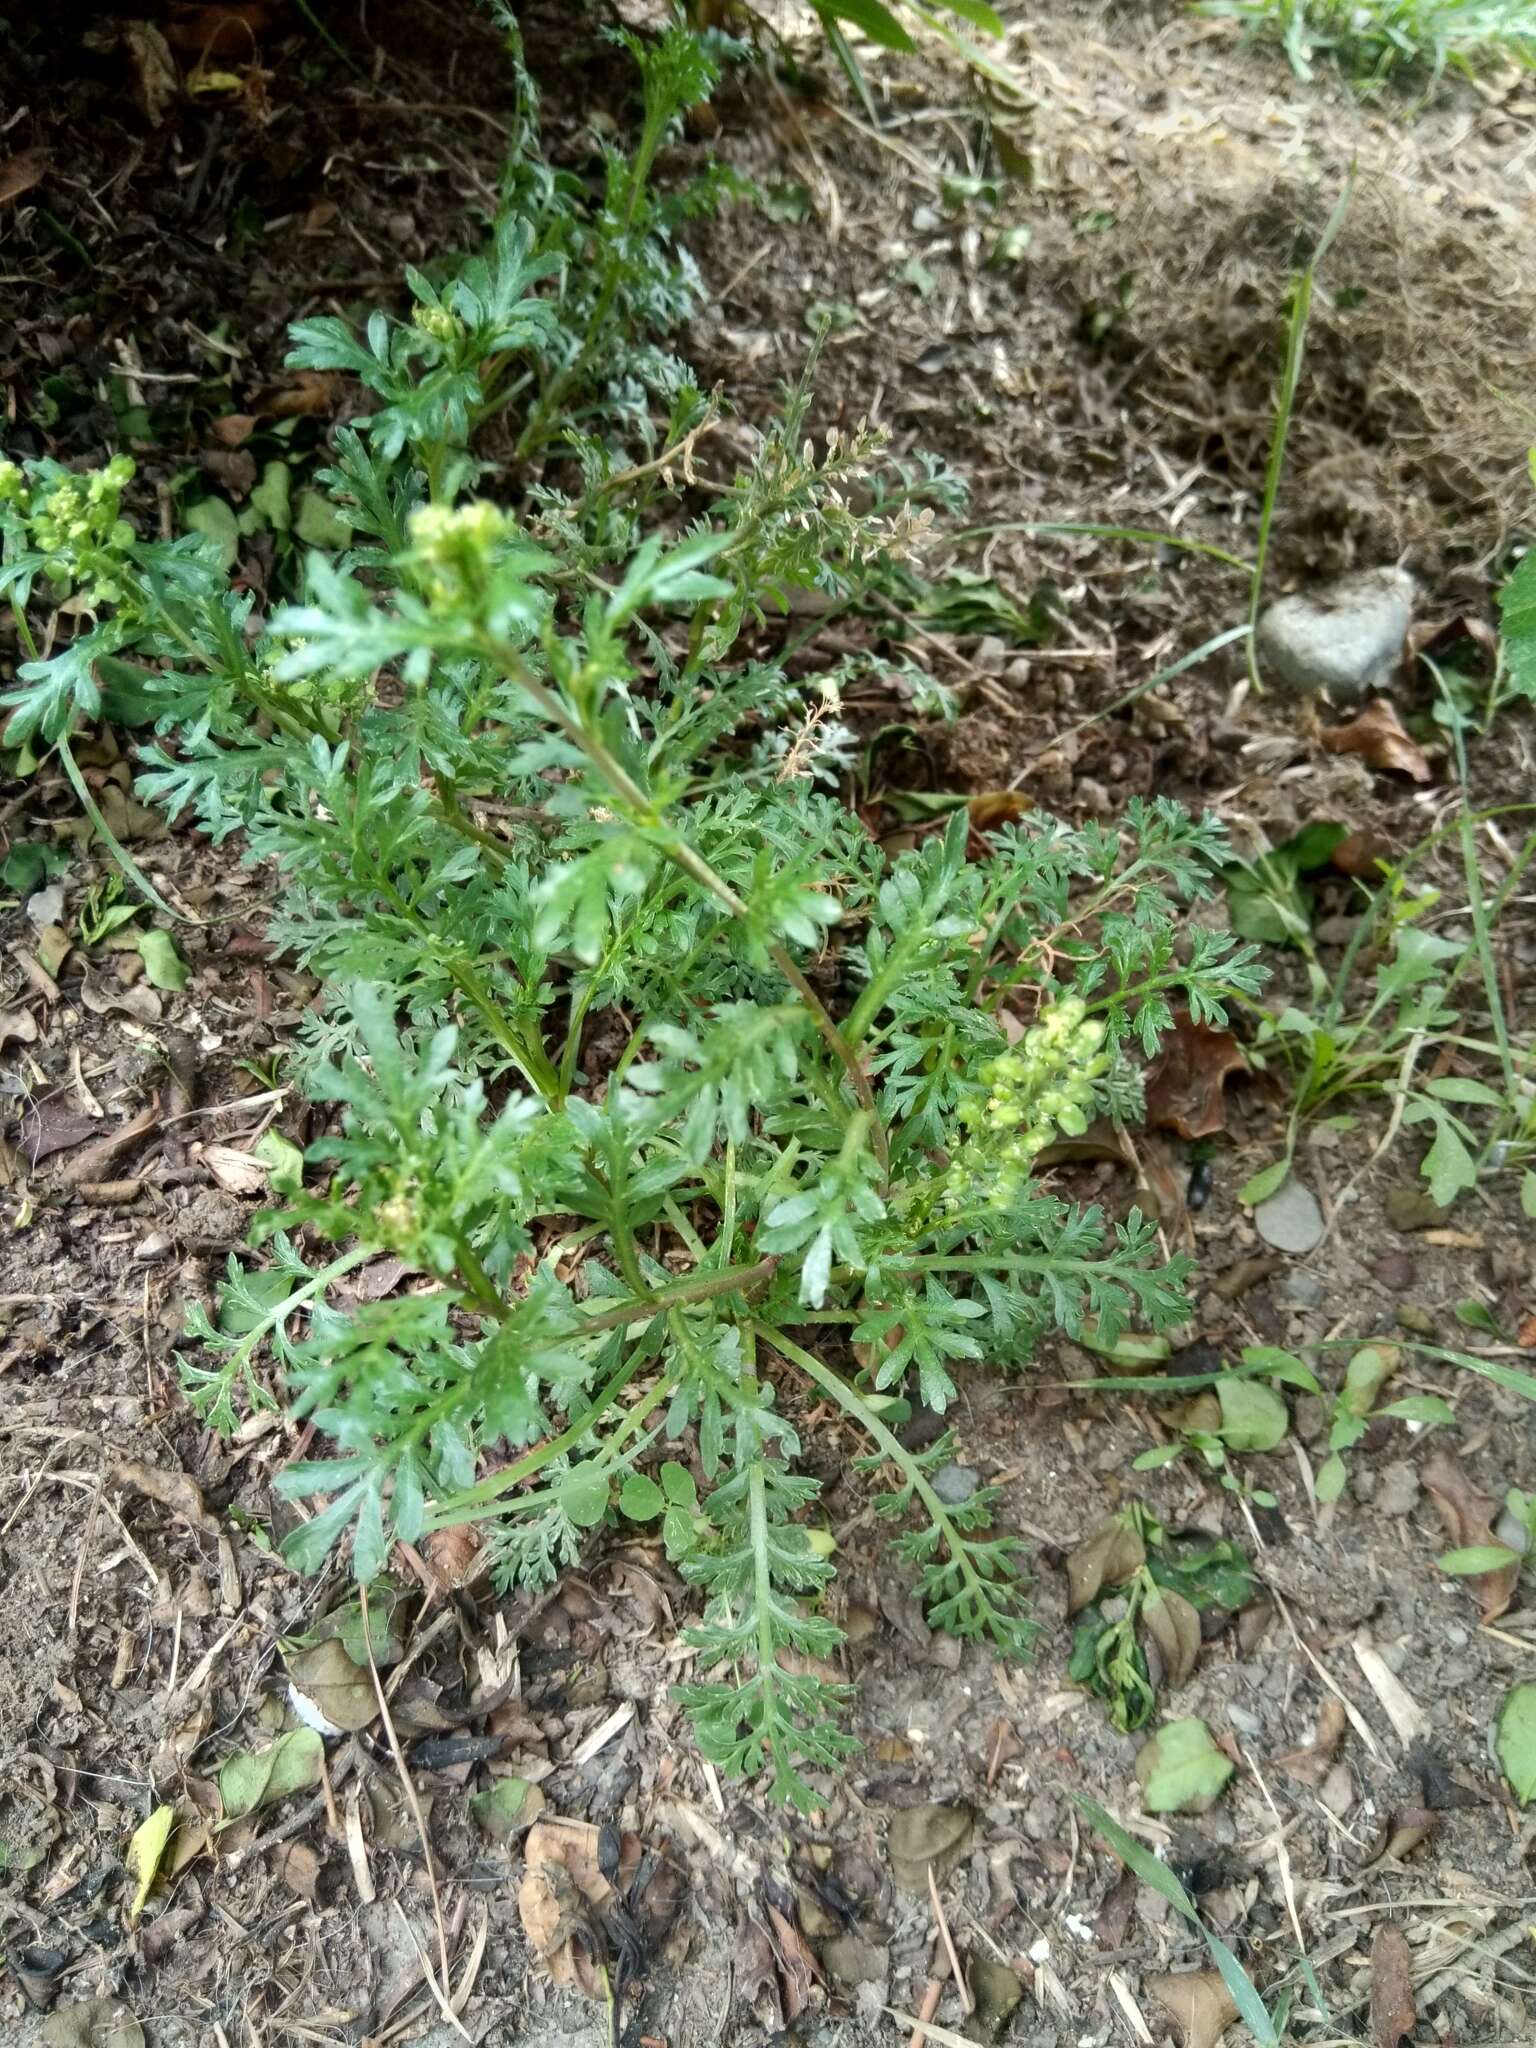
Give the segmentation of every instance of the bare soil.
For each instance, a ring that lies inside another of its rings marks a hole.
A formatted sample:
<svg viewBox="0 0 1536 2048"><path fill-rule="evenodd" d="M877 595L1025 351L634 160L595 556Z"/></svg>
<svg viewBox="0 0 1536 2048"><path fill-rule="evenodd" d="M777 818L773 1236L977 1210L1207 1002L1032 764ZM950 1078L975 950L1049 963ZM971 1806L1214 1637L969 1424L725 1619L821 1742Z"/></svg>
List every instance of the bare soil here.
<svg viewBox="0 0 1536 2048"><path fill-rule="evenodd" d="M931 1634L880 1544L836 1422L808 1420L836 1532L860 1757L809 1822L703 1771L671 1700L673 1623L692 1599L652 1544L609 1535L545 1606L496 1600L452 1559L411 1560L393 1715L426 1816L461 2027L473 2041L592 2048L607 2038L603 2009L548 1983L519 1930L520 1851L470 1818L490 1752L538 1781L549 1814L614 1829L657 1857L635 1902L647 1954L620 2021L630 2044L902 2043L920 2007L953 2037L969 2028L929 1893L901 1890L888 1849L893 1812L937 1802L972 1817L939 1904L967 1969L1022 1994L994 2038L1035 2047L1176 2038L1154 1980L1207 1961L1199 1937L1095 1840L1072 1797L1098 1799L1175 1867L1260 1984L1296 1983L1302 1946L1330 2012L1303 2039L1372 2041L1372 1946L1384 1926L1406 1936L1423 2042L1518 2043L1532 2028L1530 1824L1510 1803L1488 1747L1496 1704L1536 1657L1536 1611L1520 1597L1493 1627L1433 1561L1449 1540L1421 1478L1442 1434L1375 1421L1333 1506L1314 1500L1329 1414L1302 1398L1291 1442L1243 1469L1278 1505L1253 1509L1187 1462L1136 1475L1131 1460L1167 1435L1166 1407L1070 1389L1103 1365L1057 1342L1023 1378L970 1374L957 1418L962 1466L1002 1487L1009 1520L1038 1543L1039 1653L1022 1669ZM820 99L754 72L720 95L720 131L678 144L678 162L714 147L806 215L786 222L744 206L697 241L712 295L688 348L750 421L802 362L812 306L835 309L816 423L886 422L898 451L933 450L971 479L975 526L1082 521L1169 530L1252 556L1291 281L1356 163L1356 196L1319 286L1270 568L1276 589L1348 566L1407 562L1427 621L1488 621L1496 576L1523 524L1536 314L1536 87L1513 76L1372 107L1179 8L1049 0L1013 48L1027 98L986 106L942 58L876 63L880 138L834 82ZM127 1841L159 1801L207 1813L220 1761L283 1725L281 1644L345 1597L342 1581L303 1582L273 1559L284 1511L270 1486L299 1432L269 1413L221 1443L190 1415L174 1367L185 1301L207 1293L256 1209L219 1151L268 1119L303 1143L306 1112L268 1099L263 1069L313 991L262 943L269 878L132 808L123 747L104 732L84 758L145 871L203 924L178 928L189 988L149 990L129 953L71 953L50 986L19 905L0 962L6 1237L0 1269L0 2027L5 2042L138 2037L44 2032L85 1999L120 2000L153 2048L458 2039L433 2004L440 1940L421 1842L379 1727L331 1744L327 1787L239 1822L132 1915ZM168 84L119 22L23 24L3 151L49 150L47 176L0 208L9 448L94 458L136 427L151 488L195 466L239 502L252 485L214 423L274 414L290 317L399 295L404 266L473 236L494 196L507 91L498 38L477 18L425 4L325 19L276 5L247 9L249 43L203 55L210 9L172 10ZM1245 613L1245 581L1216 562L1166 549L999 530L955 548L1023 602L1048 583L1062 624L1046 648L943 635L915 648L964 699L955 726L925 725L875 784L1024 794L1065 817L1112 816L1149 791L1212 805L1248 845L1332 818L1403 853L1452 814L1456 779L1411 675L1393 688L1435 771L1422 789L1322 747L1316 709L1248 691L1236 659L1215 655L1121 711L1105 709ZM1235 1190L1278 1146L1285 1080L1258 1072L1230 1087L1209 1205L1191 1210L1183 1143L1136 1133L1137 1161L1064 1164L1063 1186L1121 1208L1147 1197L1199 1271L1186 1370L1259 1341L1303 1351L1336 1386L1349 1341L1407 1335L1519 1366L1520 1345L1457 1320L1467 1299L1530 1340L1536 1265L1516 1202L1483 1194L1409 1232L1385 1207L1419 1185L1412 1132L1371 1161L1387 1110L1301 1148L1329 1233L1304 1261L1261 1244ZM1212 1635L1170 1711L1203 1716L1239 1771L1209 1814L1169 1825L1143 1818L1128 1737L1068 1678L1063 1555L1131 1497L1172 1528L1232 1536L1255 1556L1265 1597ZM1405 1350L1393 1388L1452 1401L1455 1455L1483 1495L1536 1482L1532 1405L1484 1378ZM623 83L561 9L529 24L552 121L573 146L595 103L624 117ZM1531 798L1532 725L1511 714L1472 753L1479 807ZM0 798L5 841L70 835L73 798L46 770ZM1523 900L1498 934L1507 1009L1528 1033L1536 930ZM1287 1768L1338 1698L1349 1717L1330 1769ZM1352 898L1343 875L1320 884L1324 963L1338 963ZM1438 930L1466 937L1452 849L1414 870L1447 892ZM108 864L82 844L66 882L72 909ZM297 457L323 440L329 409L284 430ZM1510 845L1496 821L1478 843L1494 886ZM988 267L1008 226L1030 230L1022 258ZM241 561L259 591L274 565L259 541ZM958 200L946 180L986 177L998 192ZM240 84L194 92L199 64Z"/></svg>

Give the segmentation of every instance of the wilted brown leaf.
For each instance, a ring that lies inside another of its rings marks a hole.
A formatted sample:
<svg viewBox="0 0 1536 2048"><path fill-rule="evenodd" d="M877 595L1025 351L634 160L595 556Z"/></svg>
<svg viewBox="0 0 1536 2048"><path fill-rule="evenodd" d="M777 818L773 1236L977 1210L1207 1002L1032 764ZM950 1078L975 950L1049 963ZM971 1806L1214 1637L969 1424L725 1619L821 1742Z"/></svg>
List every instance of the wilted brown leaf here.
<svg viewBox="0 0 1536 2048"><path fill-rule="evenodd" d="M1484 1548L1498 1543L1492 1525L1497 1503L1474 1488L1453 1452L1439 1451L1423 1467L1421 1482L1436 1504L1454 1548ZM1486 1625L1498 1619L1509 1607L1520 1575L1521 1560L1517 1555L1498 1569L1466 1577L1465 1582L1479 1602L1481 1622Z"/></svg>
<svg viewBox="0 0 1536 2048"><path fill-rule="evenodd" d="M161 126L178 94L180 81L177 67L162 32L149 22L140 20L124 23L120 32L121 44L128 56L133 74L135 99L152 126Z"/></svg>
<svg viewBox="0 0 1536 2048"><path fill-rule="evenodd" d="M45 1100L26 1112L20 1123L20 1151L30 1165L36 1166L55 1153L78 1146L99 1129L97 1120L68 1108L62 1102Z"/></svg>
<svg viewBox="0 0 1536 2048"><path fill-rule="evenodd" d="M767 1910L782 1990L784 2014L787 2023L793 2024L809 2003L820 1971L814 1955L793 1923L771 1903L767 1901Z"/></svg>
<svg viewBox="0 0 1536 2048"><path fill-rule="evenodd" d="M1192 1675L1198 1660L1201 1641L1201 1626L1198 1612L1184 1596L1167 1588L1154 1588L1148 1591L1141 1608L1141 1621L1163 1660L1165 1681L1169 1687L1179 1687Z"/></svg>
<svg viewBox="0 0 1536 2048"><path fill-rule="evenodd" d="M1137 1531L1117 1517L1104 1522L1066 1557L1069 1592L1068 1613L1072 1616L1091 1603L1106 1586L1112 1587L1127 1582L1145 1563L1145 1547Z"/></svg>
<svg viewBox="0 0 1536 2048"><path fill-rule="evenodd" d="M1023 1746L1011 1722L1004 1716L999 1716L988 1729L986 1742L987 1756L986 1784L990 1787L994 1784L998 1774L1004 1764L1022 1752Z"/></svg>
<svg viewBox="0 0 1536 2048"><path fill-rule="evenodd" d="M1025 815L1033 808L1032 801L1020 790L996 790L973 794L966 802L972 832L983 835L1006 823L1012 822Z"/></svg>
<svg viewBox="0 0 1536 2048"><path fill-rule="evenodd" d="M1432 772L1425 754L1404 730L1389 699L1375 698L1356 718L1341 726L1321 729L1320 737L1324 748L1333 753L1359 753L1373 769L1404 774L1417 783L1429 783Z"/></svg>
<svg viewBox="0 0 1536 2048"><path fill-rule="evenodd" d="M1330 863L1338 871L1354 878L1373 879L1377 877L1380 863L1391 858L1392 842L1382 833L1367 828L1352 833L1335 847L1330 856Z"/></svg>
<svg viewBox="0 0 1536 2048"><path fill-rule="evenodd" d="M252 412L260 416L279 418L323 415L331 412L339 386L339 379L329 373L310 370L297 370L279 383L264 387L249 401Z"/></svg>
<svg viewBox="0 0 1536 2048"><path fill-rule="evenodd" d="M41 182L48 168L49 155L47 150L39 147L21 151L0 162L0 205L12 203Z"/></svg>
<svg viewBox="0 0 1536 2048"><path fill-rule="evenodd" d="M168 1508L191 1526L216 1537L221 1532L218 1520L207 1508L196 1482L185 1473L161 1470L138 1461L120 1460L111 1467L109 1477Z"/></svg>
<svg viewBox="0 0 1536 2048"><path fill-rule="evenodd" d="M1215 2048L1228 2025L1237 2017L1237 2008L1220 1976L1213 1969L1152 1977L1146 1986L1182 2029L1185 2048Z"/></svg>
<svg viewBox="0 0 1536 2048"><path fill-rule="evenodd" d="M305 1842L294 1842L288 1846L283 1858L282 1867L283 1881L292 1892L313 1904L316 1900L316 1890L321 1867L321 1858L313 1846Z"/></svg>
<svg viewBox="0 0 1536 2048"><path fill-rule="evenodd" d="M588 1997L599 1997L602 1988L591 1955L592 1943L583 1932L589 1927L593 1909L604 1910L615 1896L598 1863L599 1828L589 1823L541 1820L529 1831L524 1845L525 1873L518 1893L518 1910L526 1937L542 1959L553 1982L562 1988L580 1988ZM620 1880L626 1881L625 1864L631 1875L638 1860L640 1844L633 1836L625 1836L621 1855Z"/></svg>
<svg viewBox="0 0 1536 2048"><path fill-rule="evenodd" d="M62 1169L62 1178L73 1185L100 1182L108 1178L114 1165L123 1154L156 1127L162 1117L158 1095L127 1122L104 1134L78 1152Z"/></svg>
<svg viewBox="0 0 1536 2048"><path fill-rule="evenodd" d="M1297 1781L1315 1787L1321 1786L1328 1776L1337 1749L1348 1723L1343 1704L1331 1693L1326 1696L1320 1709L1314 1742L1308 1747L1285 1753L1273 1759L1276 1765Z"/></svg>
<svg viewBox="0 0 1536 2048"><path fill-rule="evenodd" d="M1402 1929L1391 1922L1382 1922L1376 1928L1371 1949L1371 2030L1375 2048L1398 2048L1402 2040L1413 2031L1417 2017L1413 1991L1411 1950Z"/></svg>
<svg viewBox="0 0 1536 2048"><path fill-rule="evenodd" d="M1172 1027L1146 1080L1146 1122L1153 1129L1171 1129L1188 1141L1208 1136L1224 1129L1224 1089L1228 1075L1249 1070L1246 1059L1232 1034L1195 1021L1186 1009L1175 1013Z"/></svg>
<svg viewBox="0 0 1536 2048"><path fill-rule="evenodd" d="M370 1671L354 1663L339 1639L329 1638L296 1650L284 1660L292 1686L332 1728L354 1732L370 1725L378 1715L377 1701Z"/></svg>

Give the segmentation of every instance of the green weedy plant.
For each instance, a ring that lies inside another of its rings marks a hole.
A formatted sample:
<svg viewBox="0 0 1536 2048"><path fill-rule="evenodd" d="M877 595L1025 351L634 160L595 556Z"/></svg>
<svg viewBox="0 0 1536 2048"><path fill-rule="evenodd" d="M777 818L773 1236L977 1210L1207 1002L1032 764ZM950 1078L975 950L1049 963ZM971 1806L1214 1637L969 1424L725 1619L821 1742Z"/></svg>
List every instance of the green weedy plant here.
<svg viewBox="0 0 1536 2048"><path fill-rule="evenodd" d="M1021 1362L1048 1330L1164 1328L1185 1314L1186 1261L1158 1264L1153 1226L1067 1206L1032 1171L1052 1137L1137 1104L1131 1048L1153 1052L1178 1003L1209 1022L1260 981L1252 947L1177 923L1177 899L1209 893L1226 852L1219 828L1164 802L1130 804L1121 831L1028 819L969 860L964 819L890 863L814 773L827 699L759 652L794 589L847 598L919 539L951 480L889 462L874 431L812 438L804 381L746 469L711 488L708 518L689 520L689 454L709 408L684 372L651 373L590 338L677 262L636 169L711 69L674 34L635 49L645 90L641 150L592 207L525 148L492 249L438 289L416 278L411 321L374 317L364 346L332 322L301 325L296 359L355 369L377 408L339 436L327 484L363 540L340 561L311 556L304 599L259 622L202 539L141 542L119 517L121 465L85 483L79 554L49 553L38 522L62 480L40 464L4 470L6 580L19 609L32 576L84 592L95 622L22 668L8 738L58 748L99 713L102 664L114 662L158 718L140 789L281 877L269 935L321 977L325 997L295 1066L312 1095L339 1108L298 1196L258 1227L266 1264L232 1261L214 1314L193 1310L184 1385L197 1411L223 1430L254 1404L312 1420L331 1454L286 1468L280 1490L317 1506L283 1548L312 1571L347 1537L359 1579L380 1573L394 1540L484 1521L499 1584L546 1584L616 1509L652 1517L705 1608L689 1635L703 1676L682 1689L706 1756L804 1805L852 1745L837 1716L847 1691L817 1673L839 1635L818 1602L831 1574L795 1419L797 1393L814 1390L862 1431L885 1516L934 1625L1020 1653L1032 1637L1017 1539L993 1528L994 1491L947 1505L932 1482L951 1440L914 1453L896 1435L904 1388L943 1410L957 1361ZM559 448L515 508L466 495L503 415L526 449ZM337 1283L382 1252L418 1276L410 1292L357 1304ZM638 1469L692 1431L697 1461ZM655 404L670 408L665 444L648 429Z"/></svg>

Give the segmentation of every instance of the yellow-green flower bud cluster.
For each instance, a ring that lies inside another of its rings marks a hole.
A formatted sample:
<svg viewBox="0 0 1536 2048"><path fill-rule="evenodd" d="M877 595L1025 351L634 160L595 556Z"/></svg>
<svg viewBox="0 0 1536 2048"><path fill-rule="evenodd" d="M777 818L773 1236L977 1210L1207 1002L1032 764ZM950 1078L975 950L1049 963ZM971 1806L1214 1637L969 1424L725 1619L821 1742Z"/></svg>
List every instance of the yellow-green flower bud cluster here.
<svg viewBox="0 0 1536 2048"><path fill-rule="evenodd" d="M424 573L425 593L432 606L451 610L475 602L485 594L490 582L495 555L512 528L506 512L488 501L477 500L454 507L435 505L423 506L410 516L409 531L415 563Z"/></svg>
<svg viewBox="0 0 1536 2048"><path fill-rule="evenodd" d="M134 464L128 456L115 456L104 469L86 474L65 473L39 489L29 487L25 474L15 463L0 463L0 504L13 504L25 520L31 545L45 557L45 573L55 585L80 591L90 605L119 602L122 597L121 568L137 537L131 524L119 514L122 491L134 474Z"/></svg>
<svg viewBox="0 0 1536 2048"><path fill-rule="evenodd" d="M413 325L446 347L451 347L464 336L466 330L461 320L446 307L422 305L418 304L412 312Z"/></svg>
<svg viewBox="0 0 1536 2048"><path fill-rule="evenodd" d="M1069 995L1045 1010L1017 1045L986 1063L977 1074L988 1093L965 1101L956 1113L969 1132L946 1170L940 1197L941 1207L953 1214L982 1202L996 1208L1010 1207L1040 1154L1059 1133L1078 1137L1088 1128L1094 1083L1110 1066L1103 1022L1087 1016L1082 999Z"/></svg>

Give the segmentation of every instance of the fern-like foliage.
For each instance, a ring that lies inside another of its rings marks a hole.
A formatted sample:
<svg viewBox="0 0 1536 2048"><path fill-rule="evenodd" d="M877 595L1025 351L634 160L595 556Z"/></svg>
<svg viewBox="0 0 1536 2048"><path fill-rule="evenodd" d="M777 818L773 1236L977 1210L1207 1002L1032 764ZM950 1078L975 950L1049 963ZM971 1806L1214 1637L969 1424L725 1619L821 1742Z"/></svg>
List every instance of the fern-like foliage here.
<svg viewBox="0 0 1536 2048"><path fill-rule="evenodd" d="M821 1608L832 1567L790 1417L807 1383L840 1408L892 1485L880 1502L934 1625L1020 1654L1032 1636L1021 1559L986 1490L954 1508L881 1421L879 1396L903 1391L942 1411L961 1371L1026 1360L1045 1332L1167 1327L1185 1313L1186 1262L1161 1263L1152 1226L1067 1205L1038 1171L1052 1139L1136 1104L1139 1066L1180 1004L1213 1023L1259 983L1252 949L1180 922L1227 857L1219 828L1163 802L1132 805L1116 830L1026 817L975 858L963 817L888 860L843 799L836 711L847 664L791 662L786 612L801 591L846 606L914 550L958 492L938 467L890 462L875 430L817 434L809 368L746 457L694 488L718 406L664 350L697 287L677 233L729 180L658 190L658 153L731 52L679 29L636 42L637 132L593 193L539 152L533 86L513 44L521 138L488 247L437 281L411 276L412 315L300 322L290 361L357 378L373 406L336 435L323 484L351 521L353 547L308 561L302 588L259 622L204 541L141 541L121 515L122 466L98 489L42 463L0 470L1 573L17 603L81 593L96 623L25 664L10 699L13 745L66 745L122 663L155 730L140 750L140 794L268 867L274 940L322 982L295 1071L328 1120L296 1195L191 1324L185 1390L215 1428L274 1400L314 1426L318 1452L279 1479L304 1513L285 1554L310 1570L345 1542L361 1578L433 1529L485 1520L498 1584L546 1585L616 1513L661 1514L662 1541L704 1603L687 1701L705 1755L807 1807L849 1751L836 1629ZM868 1369L852 1380L795 1339L808 1314L853 1340ZM405 1284L377 1302L345 1283L380 1253L401 1261ZM643 1470L663 1436L677 1451L665 1496ZM498 499L471 496L495 451Z"/></svg>

